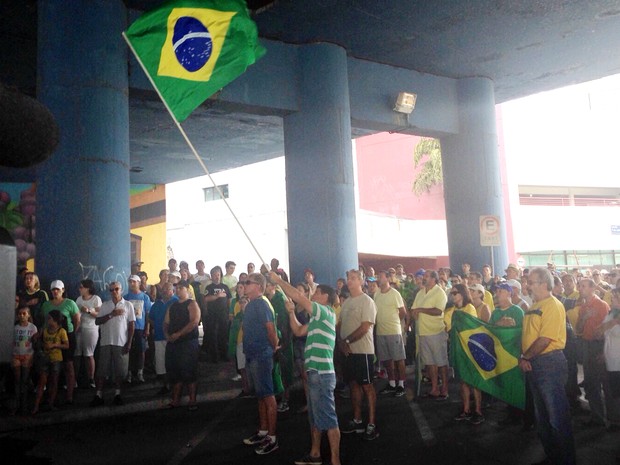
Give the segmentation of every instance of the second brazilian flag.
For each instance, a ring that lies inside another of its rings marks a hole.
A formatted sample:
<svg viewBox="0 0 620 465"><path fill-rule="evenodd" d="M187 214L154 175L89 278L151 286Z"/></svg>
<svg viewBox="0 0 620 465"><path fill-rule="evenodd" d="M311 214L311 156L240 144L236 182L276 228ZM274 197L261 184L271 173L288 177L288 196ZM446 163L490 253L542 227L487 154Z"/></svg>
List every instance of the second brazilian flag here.
<svg viewBox="0 0 620 465"><path fill-rule="evenodd" d="M463 312L455 311L452 320L452 328L450 334L450 359L458 379L491 395L521 409L525 407L525 378L518 365L518 361L521 351L521 337L522 329L518 327L499 327L490 325Z"/></svg>

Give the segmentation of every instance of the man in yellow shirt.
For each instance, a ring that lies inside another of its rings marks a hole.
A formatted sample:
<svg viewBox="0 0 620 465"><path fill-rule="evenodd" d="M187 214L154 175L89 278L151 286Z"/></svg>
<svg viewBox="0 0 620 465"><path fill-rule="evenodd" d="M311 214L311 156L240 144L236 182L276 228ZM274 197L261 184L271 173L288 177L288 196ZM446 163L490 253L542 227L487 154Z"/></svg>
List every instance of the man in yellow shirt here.
<svg viewBox="0 0 620 465"><path fill-rule="evenodd" d="M567 362L562 350L566 342L566 318L563 306L552 294L553 278L549 270L542 268L534 268L529 274L528 285L534 295L534 304L524 315L522 341L522 354L519 361L519 366L526 376L534 401L538 432L547 457L542 463L564 464L571 465L575 464L575 449L569 404L565 389L567 378Z"/></svg>
<svg viewBox="0 0 620 465"><path fill-rule="evenodd" d="M448 398L448 386L447 369L448 365L447 344L448 336L446 332L443 314L447 301L446 293L438 284L439 276L436 270L426 270L423 282L424 287L418 292L411 309L411 316L416 320L417 330L419 337L419 351L422 365L426 365L427 373L431 381L431 390L427 395L438 400L444 400ZM438 377L440 373L443 382L441 393L438 384Z"/></svg>

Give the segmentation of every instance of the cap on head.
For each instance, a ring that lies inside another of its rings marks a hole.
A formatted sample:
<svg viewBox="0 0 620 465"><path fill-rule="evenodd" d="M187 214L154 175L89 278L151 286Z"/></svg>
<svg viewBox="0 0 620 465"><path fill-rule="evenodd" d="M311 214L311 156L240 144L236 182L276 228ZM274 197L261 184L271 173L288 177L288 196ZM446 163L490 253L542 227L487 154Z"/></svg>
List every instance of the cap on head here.
<svg viewBox="0 0 620 465"><path fill-rule="evenodd" d="M64 283L60 280L55 280L51 282L50 289L61 289L61 290L65 288Z"/></svg>
<svg viewBox="0 0 620 465"><path fill-rule="evenodd" d="M519 281L514 279L509 279L511 280L506 281L506 284L512 287L512 288L516 288L521 292L522 287L520 282Z"/></svg>
<svg viewBox="0 0 620 465"><path fill-rule="evenodd" d="M512 269L516 271L519 271L519 269L517 265L513 263L511 263L507 266L506 271L509 271L507 270Z"/></svg>
<svg viewBox="0 0 620 465"><path fill-rule="evenodd" d="M128 281L132 281L141 282L141 280L139 276L137 275L130 275L128 279Z"/></svg>
<svg viewBox="0 0 620 465"><path fill-rule="evenodd" d="M480 284L472 284L467 287L471 290L475 290L481 292L483 295L485 292L485 288Z"/></svg>
<svg viewBox="0 0 620 465"><path fill-rule="evenodd" d="M511 293L512 293L512 288L509 284L505 283L502 283L497 286L497 290L498 290L502 289L507 291Z"/></svg>

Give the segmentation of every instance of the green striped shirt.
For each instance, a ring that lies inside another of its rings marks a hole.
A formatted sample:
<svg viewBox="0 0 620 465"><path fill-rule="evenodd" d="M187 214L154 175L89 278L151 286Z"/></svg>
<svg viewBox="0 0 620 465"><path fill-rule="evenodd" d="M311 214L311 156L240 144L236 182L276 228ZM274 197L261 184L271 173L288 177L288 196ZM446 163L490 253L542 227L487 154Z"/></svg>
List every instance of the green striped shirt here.
<svg viewBox="0 0 620 465"><path fill-rule="evenodd" d="M307 371L313 370L321 374L335 372L333 360L336 337L336 318L334 310L331 307L312 302L312 314L309 323L305 349L305 367Z"/></svg>

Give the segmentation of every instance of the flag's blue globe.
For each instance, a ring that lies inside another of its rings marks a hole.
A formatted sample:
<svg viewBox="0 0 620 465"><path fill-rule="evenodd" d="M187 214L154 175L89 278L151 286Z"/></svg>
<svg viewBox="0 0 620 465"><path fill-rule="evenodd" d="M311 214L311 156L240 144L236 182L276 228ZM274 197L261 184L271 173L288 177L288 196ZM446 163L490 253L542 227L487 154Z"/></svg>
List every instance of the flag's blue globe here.
<svg viewBox="0 0 620 465"><path fill-rule="evenodd" d="M177 59L183 68L190 72L194 72L202 68L207 62L211 56L213 47L211 36L208 30L200 21L195 18L186 16L178 19L174 27L174 31L172 39L174 51Z"/></svg>
<svg viewBox="0 0 620 465"><path fill-rule="evenodd" d="M483 371L492 371L497 365L497 356L496 356L494 340L488 334L482 333L477 333L470 336L467 344L470 352L475 361Z"/></svg>

